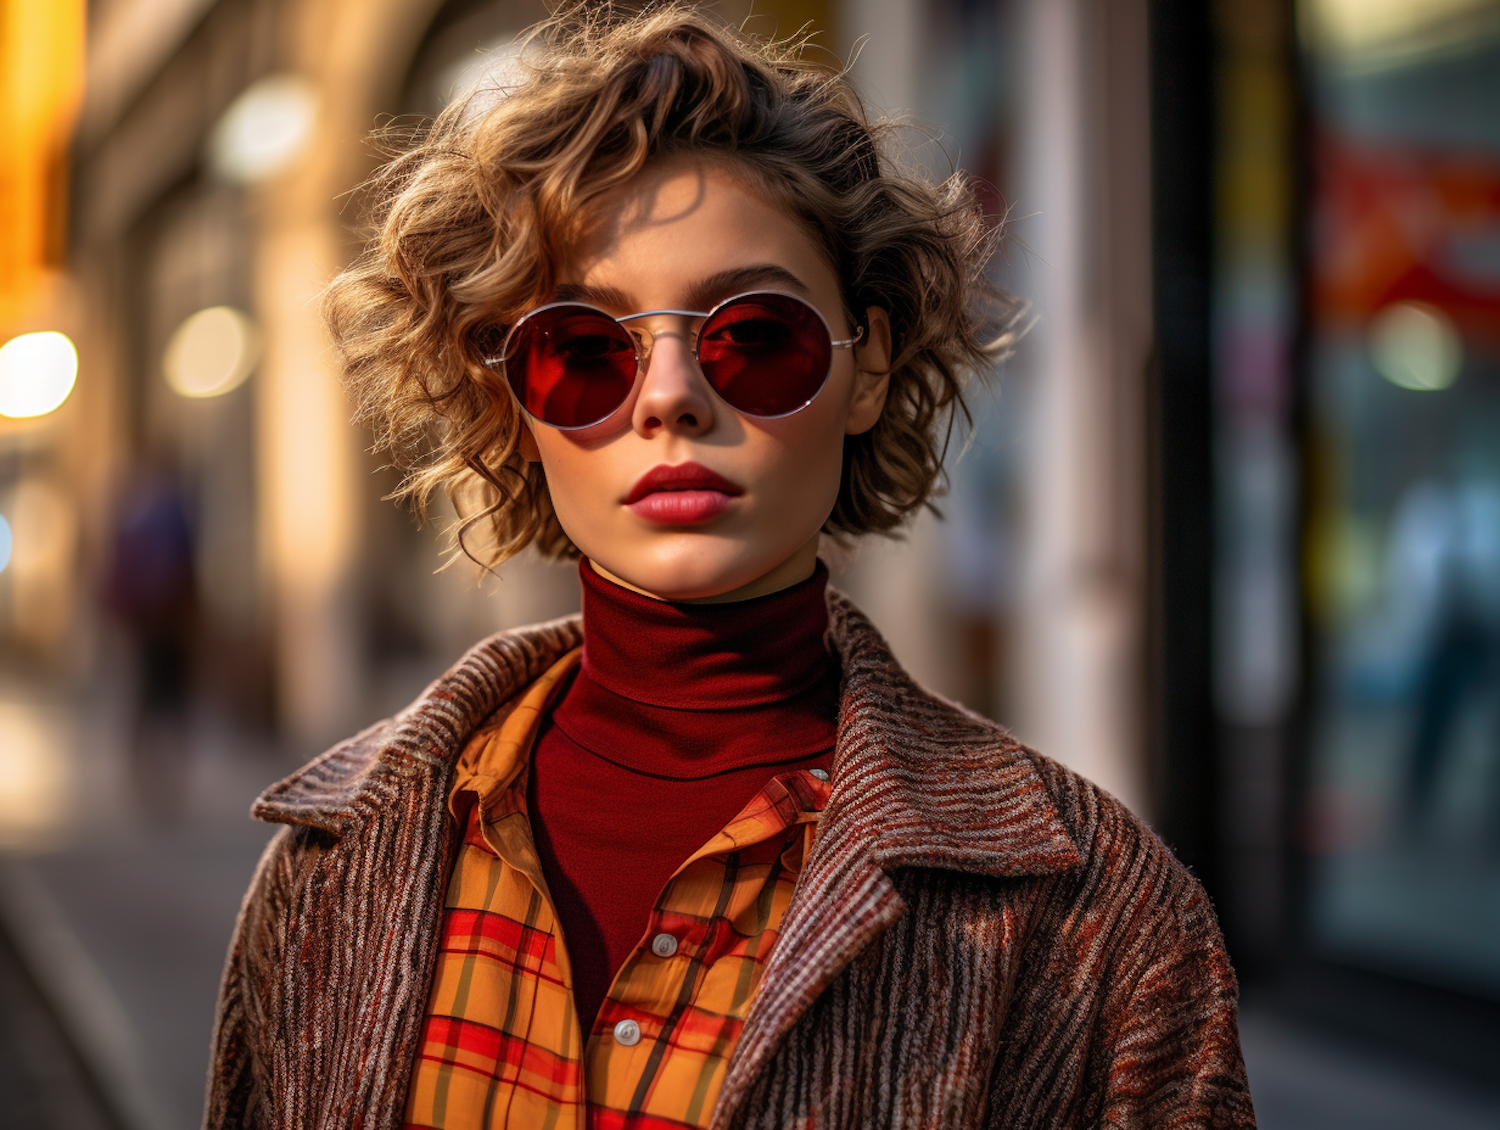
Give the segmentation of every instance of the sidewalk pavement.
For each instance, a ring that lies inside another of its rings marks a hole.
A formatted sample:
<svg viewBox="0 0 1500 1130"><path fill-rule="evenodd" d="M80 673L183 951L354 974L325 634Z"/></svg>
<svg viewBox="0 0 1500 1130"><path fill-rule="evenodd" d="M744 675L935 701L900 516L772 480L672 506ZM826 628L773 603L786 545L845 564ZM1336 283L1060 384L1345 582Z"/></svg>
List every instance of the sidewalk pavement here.
<svg viewBox="0 0 1500 1130"><path fill-rule="evenodd" d="M1454 1076L1442 1075L1407 1059L1292 1020L1260 1004L1253 995L1241 1005L1240 1020L1241 1040L1260 1130L1500 1130L1500 1094Z"/></svg>
<svg viewBox="0 0 1500 1130"><path fill-rule="evenodd" d="M3 1099L3 1125L9 1130L121 1130L109 1115L47 1005L6 939L0 936L0 1095Z"/></svg>
<svg viewBox="0 0 1500 1130"><path fill-rule="evenodd" d="M272 830L250 819L249 804L261 789L293 766L273 749L203 715L190 720L179 765L132 766L126 740L129 716L122 702L103 693L78 703L40 686L12 683L0 687L0 925L125 1130L190 1130L200 1124L212 1018L221 968L241 897ZM180 795L141 799L165 773L181 783Z"/></svg>

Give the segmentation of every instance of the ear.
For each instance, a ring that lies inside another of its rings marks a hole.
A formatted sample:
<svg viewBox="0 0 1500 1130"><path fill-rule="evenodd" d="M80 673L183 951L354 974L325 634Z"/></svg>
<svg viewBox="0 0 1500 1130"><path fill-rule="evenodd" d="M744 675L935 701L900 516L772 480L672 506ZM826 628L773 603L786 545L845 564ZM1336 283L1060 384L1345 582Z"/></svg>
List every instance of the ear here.
<svg viewBox="0 0 1500 1130"><path fill-rule="evenodd" d="M885 309L871 306L866 311L867 331L854 350L856 369L854 387L846 420L845 433L851 435L861 434L871 429L880 417L888 394L892 352L892 339L889 318Z"/></svg>
<svg viewBox="0 0 1500 1130"><path fill-rule="evenodd" d="M518 450L524 460L531 463L536 463L541 461L540 451L534 434L528 420L520 413L519 421Z"/></svg>

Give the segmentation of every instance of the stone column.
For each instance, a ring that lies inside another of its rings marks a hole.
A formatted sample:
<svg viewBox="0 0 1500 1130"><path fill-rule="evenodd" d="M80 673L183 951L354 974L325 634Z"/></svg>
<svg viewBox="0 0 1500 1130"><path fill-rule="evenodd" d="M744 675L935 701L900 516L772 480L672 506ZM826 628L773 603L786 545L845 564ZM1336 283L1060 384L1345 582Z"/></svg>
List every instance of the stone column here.
<svg viewBox="0 0 1500 1130"><path fill-rule="evenodd" d="M1146 611L1145 398L1151 345L1146 5L1143 0L1021 0L1016 27L1021 37L1017 177L1011 201L1023 268L1021 290L1035 305L1038 322L1023 342L1014 366L1027 418L1020 600L1010 694L1017 735L1102 785L1139 812L1145 807L1147 772L1142 746Z"/></svg>

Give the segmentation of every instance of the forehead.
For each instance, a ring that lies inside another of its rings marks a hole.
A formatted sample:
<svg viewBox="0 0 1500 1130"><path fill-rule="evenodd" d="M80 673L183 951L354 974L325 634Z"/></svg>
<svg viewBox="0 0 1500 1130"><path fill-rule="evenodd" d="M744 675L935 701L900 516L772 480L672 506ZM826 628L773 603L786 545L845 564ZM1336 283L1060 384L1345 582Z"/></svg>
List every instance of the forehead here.
<svg viewBox="0 0 1500 1130"><path fill-rule="evenodd" d="M773 200L736 162L678 160L649 167L626 183L597 197L588 207L578 232L559 265L558 280L560 284L627 286L670 283L674 278L700 277L732 271L751 264L775 264L804 282L809 290L838 286L824 249L803 223Z"/></svg>

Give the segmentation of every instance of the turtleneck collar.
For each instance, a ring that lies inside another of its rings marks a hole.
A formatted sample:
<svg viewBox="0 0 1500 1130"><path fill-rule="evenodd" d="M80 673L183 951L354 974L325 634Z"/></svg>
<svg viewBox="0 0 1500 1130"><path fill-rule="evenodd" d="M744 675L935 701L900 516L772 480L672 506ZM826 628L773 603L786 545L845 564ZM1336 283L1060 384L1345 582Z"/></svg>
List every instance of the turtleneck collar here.
<svg viewBox="0 0 1500 1130"><path fill-rule="evenodd" d="M636 703L678 710L740 710L790 699L826 679L832 662L823 639L828 625L825 592L830 575L820 560L811 578L780 591L744 601L708 604L667 602L648 597L604 579L585 560L580 563L584 633L582 671L594 684Z"/></svg>
<svg viewBox="0 0 1500 1130"><path fill-rule="evenodd" d="M677 781L700 780L826 756L835 742L840 667L825 643L827 569L820 563L811 579L753 600L720 604L686 604L657 601L603 579L584 561L581 567L584 628L583 658L569 687L551 713L550 723L589 754L642 776Z"/></svg>

